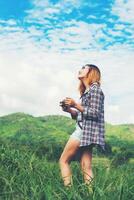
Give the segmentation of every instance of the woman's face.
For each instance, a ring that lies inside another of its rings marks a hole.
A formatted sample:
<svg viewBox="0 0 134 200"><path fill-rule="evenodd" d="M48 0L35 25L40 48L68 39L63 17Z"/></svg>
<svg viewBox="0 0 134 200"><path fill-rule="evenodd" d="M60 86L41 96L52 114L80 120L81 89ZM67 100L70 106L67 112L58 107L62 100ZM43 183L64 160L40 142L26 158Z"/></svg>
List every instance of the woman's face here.
<svg viewBox="0 0 134 200"><path fill-rule="evenodd" d="M80 79L86 77L86 76L89 71L89 67L87 66L83 66L78 72L78 78Z"/></svg>

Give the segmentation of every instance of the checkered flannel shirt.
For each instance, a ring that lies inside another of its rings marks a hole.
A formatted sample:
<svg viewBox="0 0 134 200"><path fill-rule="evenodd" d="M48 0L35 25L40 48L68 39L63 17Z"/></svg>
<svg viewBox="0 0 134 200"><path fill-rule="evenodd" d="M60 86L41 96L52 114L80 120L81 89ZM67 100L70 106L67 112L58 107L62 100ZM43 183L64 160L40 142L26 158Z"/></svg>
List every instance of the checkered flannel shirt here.
<svg viewBox="0 0 134 200"><path fill-rule="evenodd" d="M104 98L105 98L104 94L102 90L97 82L95 82L90 85L90 89L89 87L80 98L81 102L81 104L84 108L84 109L83 113L76 109L77 113L75 116L71 114L72 119L75 119L77 123L81 123L82 133L82 138L80 142L80 146L87 146L93 143L93 144L97 144L102 147L103 150L105 150L105 130L104 111Z"/></svg>

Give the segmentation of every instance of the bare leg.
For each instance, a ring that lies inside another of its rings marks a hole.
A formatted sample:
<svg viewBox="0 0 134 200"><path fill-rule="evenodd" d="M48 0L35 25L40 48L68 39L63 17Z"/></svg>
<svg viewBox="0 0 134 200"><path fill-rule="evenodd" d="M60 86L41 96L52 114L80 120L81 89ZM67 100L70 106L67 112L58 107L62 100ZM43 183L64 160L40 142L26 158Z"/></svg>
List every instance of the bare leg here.
<svg viewBox="0 0 134 200"><path fill-rule="evenodd" d="M88 149L86 147L82 154L80 163L84 178L85 183L88 183L86 184L90 183L90 182L94 176L93 174L92 167L92 149Z"/></svg>
<svg viewBox="0 0 134 200"><path fill-rule="evenodd" d="M63 151L59 160L60 167L61 171L61 175L63 179L64 183L64 186L66 186L70 184L72 184L72 173L69 165L70 161L70 158L75 154L79 147L80 143L80 141L76 139L72 138L69 138L69 139Z"/></svg>

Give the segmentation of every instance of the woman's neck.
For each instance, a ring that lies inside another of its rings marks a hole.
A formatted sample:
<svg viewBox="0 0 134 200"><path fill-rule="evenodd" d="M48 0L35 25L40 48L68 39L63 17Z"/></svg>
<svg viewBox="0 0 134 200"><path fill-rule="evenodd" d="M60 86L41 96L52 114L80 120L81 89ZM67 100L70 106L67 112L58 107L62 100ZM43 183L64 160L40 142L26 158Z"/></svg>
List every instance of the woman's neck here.
<svg viewBox="0 0 134 200"><path fill-rule="evenodd" d="M89 84L85 81L83 79L83 83L86 89L88 89L89 88Z"/></svg>

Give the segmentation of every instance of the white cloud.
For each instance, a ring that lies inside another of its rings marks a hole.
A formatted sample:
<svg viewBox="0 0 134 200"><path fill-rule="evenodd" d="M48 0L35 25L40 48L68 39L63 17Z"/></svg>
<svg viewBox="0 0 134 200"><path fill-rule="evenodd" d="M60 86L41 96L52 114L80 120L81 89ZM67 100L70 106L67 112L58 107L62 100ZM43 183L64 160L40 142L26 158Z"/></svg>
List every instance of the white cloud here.
<svg viewBox="0 0 134 200"><path fill-rule="evenodd" d="M114 29L109 32L111 35L112 36L119 36L123 44L124 40L126 42L124 43L133 49L134 47L133 43L134 34L134 17L133 13L134 7L134 1L132 0L115 0L115 1L112 6L111 14L119 18L113 21L115 22Z"/></svg>
<svg viewBox="0 0 134 200"><path fill-rule="evenodd" d="M115 2L112 9L113 14L117 15L119 16L121 21L133 23L134 21L134 17L133 13L134 9L134 1L132 0L115 0Z"/></svg>
<svg viewBox="0 0 134 200"><path fill-rule="evenodd" d="M60 49L76 49L89 48L93 47L97 48L101 48L101 45L98 44L98 41L99 35L103 37L104 37L104 35L101 30L104 26L103 24L100 25L90 24L81 21L77 22L78 21L73 20L71 24L71 22L65 22L65 25L67 25L63 28L58 28L52 29L47 32L48 36L50 39L50 43L51 47L53 50Z"/></svg>
<svg viewBox="0 0 134 200"><path fill-rule="evenodd" d="M79 97L79 94L77 90L78 84L77 73L80 67L85 63L94 63L99 66L102 72L102 87L105 94L105 111L106 115L105 120L112 123L116 124L124 122L125 123L133 123L133 112L134 108L133 103L134 98L133 93L133 84L134 86L133 76L134 72L132 66L132 61L133 54L122 51L109 50L108 52L103 51L99 52L95 51L89 52L80 50L70 53L43 52L42 50L32 46L27 49L13 53L5 52L0 56L0 73L2 78L0 87L1 93L0 97L1 115L20 111L32 114L36 116L51 114L62 114L68 116L70 115L63 112L59 106L59 101L68 96L73 98L77 101Z"/></svg>
<svg viewBox="0 0 134 200"><path fill-rule="evenodd" d="M0 23L3 24L12 26L17 24L16 20L12 19L6 20L1 20L0 18Z"/></svg>
<svg viewBox="0 0 134 200"><path fill-rule="evenodd" d="M116 30L123 31L121 30L125 29L126 25L124 24L115 24L114 29Z"/></svg>
<svg viewBox="0 0 134 200"><path fill-rule="evenodd" d="M38 29L34 26L30 26L28 29L29 34L32 35L33 38L35 36L42 37L44 34L43 30Z"/></svg>
<svg viewBox="0 0 134 200"><path fill-rule="evenodd" d="M133 65L133 52L129 44L117 44L112 46L106 51L103 50L103 44L98 43L101 37L109 42L113 39L104 34L102 30L108 31L105 24L89 24L85 22L73 20L71 21L66 21L52 29L52 24L44 16L52 17L54 13L57 15L61 8L63 9L66 5L63 1L60 9L57 3L57 7L52 7L49 2L40 0L35 2L37 10L27 11L28 15L24 22L37 22L44 25L45 28L41 27L39 30L36 26L26 27L28 28L18 26L16 21L1 21L0 50L0 67L1 81L0 88L1 92L0 97L0 103L1 107L0 111L0 115L21 111L35 115L60 114L68 116L70 115L63 112L59 106L59 101L68 96L78 100L79 94L77 90L78 86L77 72L82 65L86 63L93 63L99 66L102 72L102 85L105 95L105 109L106 115L105 120L112 123L133 123L134 116L133 113L134 108L133 104L134 98L133 89L134 81L133 76L134 72ZM115 24L115 30L119 30L118 34L119 34L124 25ZM47 27L51 28L46 34L45 30ZM74 49L74 51L68 50L64 51L61 49L70 49ZM111 35L116 33L111 30ZM69 7L67 11L69 13Z"/></svg>
<svg viewBox="0 0 134 200"><path fill-rule="evenodd" d="M85 22L81 21L72 20L72 21L65 22L63 27L56 28L56 27L46 31L42 28L36 28L38 27L32 25L30 26L26 29L22 27L16 26L10 27L12 26L2 26L2 24L0 28L1 30L1 36L0 34L1 44L0 49L4 49L5 44L9 44L9 48L14 48L17 44L17 48L27 48L28 45L34 45L44 47L44 51L49 49L52 51L60 51L64 49L72 49L93 48L91 47L98 49L102 48L102 47L98 42L99 37L105 37L108 41L107 35L106 37L102 31L102 29L106 26L103 24L98 25L94 24L89 24ZM35 40L39 40L36 43ZM6 38L5 36L6 33ZM23 41L28 41L26 42Z"/></svg>
<svg viewBox="0 0 134 200"><path fill-rule="evenodd" d="M8 54L8 53L1 54L0 59L1 63L0 64L1 68L0 69L1 77L2 77L0 89L1 89L0 101L1 105L1 114L6 114L11 112L24 111L31 114L40 115L50 114L49 113L53 114L60 111L59 106L59 102L67 93L71 95L72 91L75 86L72 87L73 83L73 74L69 68L68 70L68 62L63 60L66 58L60 54L44 53L39 53L38 48L35 52L31 49L25 51L12 53Z"/></svg>
<svg viewBox="0 0 134 200"><path fill-rule="evenodd" d="M26 11L27 14L26 21L31 22L37 22L42 24L44 21L47 22L46 18L47 19L51 19L54 20L50 22L53 23L55 22L53 21L61 18L61 13L62 15L62 17L67 14L67 15L71 13L74 9L77 9L78 13L77 14L81 15L79 8L85 7L94 8L99 4L95 2L91 2L84 0L61 0L55 3L51 2L53 1L45 0L33 0L32 2L33 6L31 9Z"/></svg>
<svg viewBox="0 0 134 200"><path fill-rule="evenodd" d="M119 106L117 105L110 105L107 107L107 111L110 112L119 113Z"/></svg>

